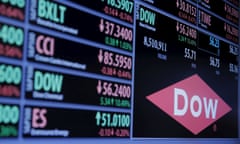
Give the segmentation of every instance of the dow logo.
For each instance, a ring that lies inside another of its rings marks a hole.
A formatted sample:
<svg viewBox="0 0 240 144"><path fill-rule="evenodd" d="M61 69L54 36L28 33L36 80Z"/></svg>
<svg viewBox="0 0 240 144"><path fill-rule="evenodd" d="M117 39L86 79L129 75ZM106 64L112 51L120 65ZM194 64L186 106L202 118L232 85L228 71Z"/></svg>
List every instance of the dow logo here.
<svg viewBox="0 0 240 144"><path fill-rule="evenodd" d="M204 81L196 74L172 85L166 88L156 92L148 96L147 95L147 99L157 106L159 108L186 128L194 134L196 135L199 133L211 124L232 110L231 109Z"/></svg>

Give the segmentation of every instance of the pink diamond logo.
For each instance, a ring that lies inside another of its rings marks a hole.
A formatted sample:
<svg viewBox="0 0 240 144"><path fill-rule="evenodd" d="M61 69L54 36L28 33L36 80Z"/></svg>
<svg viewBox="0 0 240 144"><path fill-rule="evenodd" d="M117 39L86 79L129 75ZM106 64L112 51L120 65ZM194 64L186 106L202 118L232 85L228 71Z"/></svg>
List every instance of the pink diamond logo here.
<svg viewBox="0 0 240 144"><path fill-rule="evenodd" d="M155 105L174 119L191 132L196 135L198 134L214 122L216 121L226 114L231 111L231 107L229 107L210 87L199 77L200 76L196 74L181 81L169 86L146 97L150 101Z"/></svg>

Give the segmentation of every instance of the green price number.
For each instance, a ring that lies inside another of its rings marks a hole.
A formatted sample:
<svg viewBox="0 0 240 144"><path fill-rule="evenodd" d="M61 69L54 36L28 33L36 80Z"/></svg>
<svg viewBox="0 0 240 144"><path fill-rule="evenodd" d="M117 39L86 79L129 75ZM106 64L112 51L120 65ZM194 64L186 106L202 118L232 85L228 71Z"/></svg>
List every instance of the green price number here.
<svg viewBox="0 0 240 144"><path fill-rule="evenodd" d="M20 84L22 77L22 75L21 68L19 67L9 65L1 64L0 67L0 83L4 83L4 82L8 84L13 84L17 85Z"/></svg>
<svg viewBox="0 0 240 144"><path fill-rule="evenodd" d="M0 31L0 39L1 39L3 43L7 43L13 45L22 46L24 41L24 33L22 29L20 28L18 28L13 26L9 26L4 24L4 25L1 26Z"/></svg>
<svg viewBox="0 0 240 144"><path fill-rule="evenodd" d="M101 112L97 112L95 116L96 121L96 125L98 126L105 127L130 127L130 115L128 114L113 113Z"/></svg>
<svg viewBox="0 0 240 144"><path fill-rule="evenodd" d="M1 123L6 124L17 124L19 120L19 108L16 106L4 105L0 104L0 125Z"/></svg>

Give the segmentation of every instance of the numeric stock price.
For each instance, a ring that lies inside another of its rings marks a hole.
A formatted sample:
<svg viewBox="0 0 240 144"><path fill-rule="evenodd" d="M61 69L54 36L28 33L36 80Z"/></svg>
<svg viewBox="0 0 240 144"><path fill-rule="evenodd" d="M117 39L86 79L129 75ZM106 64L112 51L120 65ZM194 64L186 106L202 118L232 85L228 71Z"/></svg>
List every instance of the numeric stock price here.
<svg viewBox="0 0 240 144"><path fill-rule="evenodd" d="M188 37L193 39L197 39L197 30L193 28L192 28L189 26L182 23L177 22L176 27L176 31L181 34Z"/></svg>
<svg viewBox="0 0 240 144"><path fill-rule="evenodd" d="M96 121L96 125L102 127L112 127L125 128L129 128L130 126L130 116L129 114L117 113L101 112L97 111L95 117Z"/></svg>
<svg viewBox="0 0 240 144"><path fill-rule="evenodd" d="M132 42L133 38L133 33L132 29L122 26L119 25L103 19L100 19L99 30L107 35L113 36L113 37L117 38L121 38L123 40L127 41Z"/></svg>
<svg viewBox="0 0 240 144"><path fill-rule="evenodd" d="M109 96L123 98L128 98L128 100L131 96L131 86L129 85L121 84L110 82L109 82L98 80L98 83L96 89L97 87L97 93L102 95L105 96Z"/></svg>
<svg viewBox="0 0 240 144"><path fill-rule="evenodd" d="M184 58L190 59L194 61L196 61L196 51L188 48L185 48L184 51Z"/></svg>
<svg viewBox="0 0 240 144"><path fill-rule="evenodd" d="M177 0L176 3L177 8L187 13L188 14L192 15L192 16L196 17L197 13L197 8L194 6L188 3L183 0Z"/></svg>
<svg viewBox="0 0 240 144"><path fill-rule="evenodd" d="M7 43L12 45L21 46L23 45L24 37L24 33L22 29L17 27L7 25L3 24L2 26L1 24L0 33L0 39L1 39L3 43Z"/></svg>
<svg viewBox="0 0 240 144"><path fill-rule="evenodd" d="M133 11L134 3L132 1L126 0L101 0L102 2L106 2L107 5L111 6L124 11L128 13L132 13Z"/></svg>
<svg viewBox="0 0 240 144"><path fill-rule="evenodd" d="M22 77L22 72L20 67L17 67L9 65L1 64L0 67L0 83L14 84L16 85L20 84Z"/></svg>
<svg viewBox="0 0 240 144"><path fill-rule="evenodd" d="M98 59L99 63L103 63L105 65L111 66L124 69L131 70L132 68L132 58L128 56L123 56L125 55L118 54L111 52L107 51L103 51L102 49L99 50Z"/></svg>
<svg viewBox="0 0 240 144"><path fill-rule="evenodd" d="M18 123L20 114L19 109L17 106L11 105L4 105L0 104L0 125L1 123L6 124L16 124Z"/></svg>
<svg viewBox="0 0 240 144"><path fill-rule="evenodd" d="M238 72L238 66L232 63L229 63L229 72L232 72L237 74Z"/></svg>
<svg viewBox="0 0 240 144"><path fill-rule="evenodd" d="M209 65L213 67L220 68L220 59L212 56L210 56L209 59Z"/></svg>

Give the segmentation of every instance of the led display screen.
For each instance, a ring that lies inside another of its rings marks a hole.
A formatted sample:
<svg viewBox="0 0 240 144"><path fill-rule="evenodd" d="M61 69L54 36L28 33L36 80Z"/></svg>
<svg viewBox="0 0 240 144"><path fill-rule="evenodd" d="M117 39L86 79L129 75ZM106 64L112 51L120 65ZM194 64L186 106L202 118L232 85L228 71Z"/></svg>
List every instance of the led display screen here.
<svg viewBox="0 0 240 144"><path fill-rule="evenodd" d="M239 0L173 0L169 1L159 0L0 0L0 143L60 143L119 143L165 143L167 138L171 141L179 143L197 142L204 143L208 140L220 142L223 137L228 142L239 142L239 124L238 81L239 65L238 61L239 49Z"/></svg>

